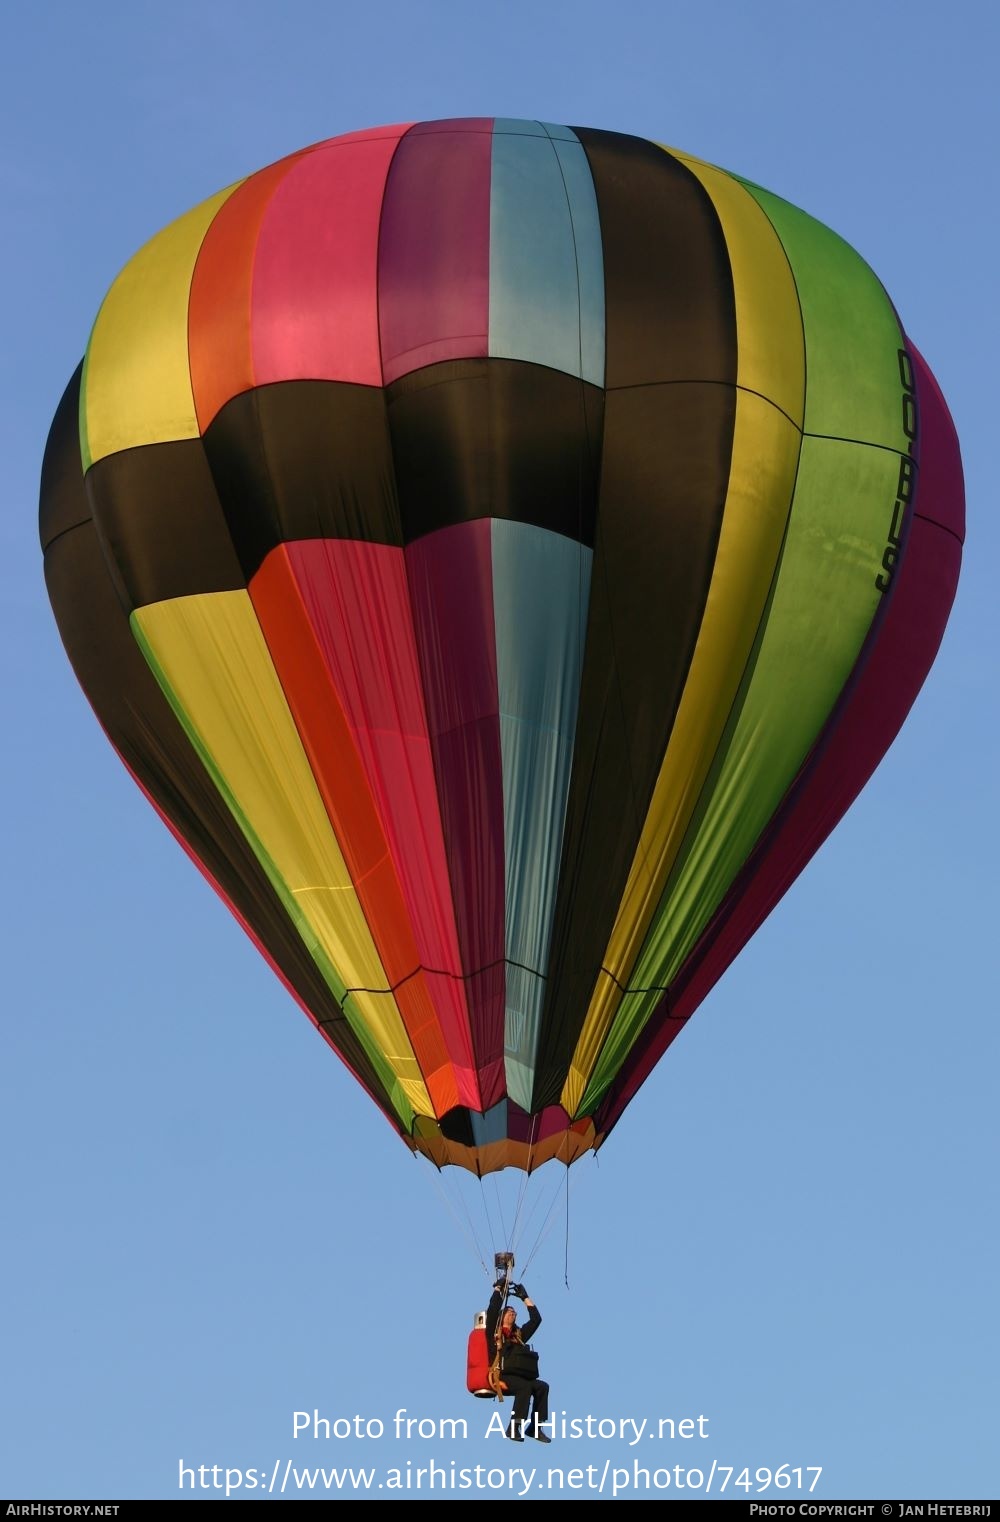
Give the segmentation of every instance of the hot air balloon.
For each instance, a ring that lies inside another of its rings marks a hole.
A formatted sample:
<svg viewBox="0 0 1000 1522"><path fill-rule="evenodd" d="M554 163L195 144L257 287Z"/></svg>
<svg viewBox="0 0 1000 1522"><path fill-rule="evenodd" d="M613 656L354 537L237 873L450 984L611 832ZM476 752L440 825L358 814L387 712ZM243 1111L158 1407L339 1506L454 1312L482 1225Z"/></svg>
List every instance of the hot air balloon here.
<svg viewBox="0 0 1000 1522"><path fill-rule="evenodd" d="M685 154L615 132L491 118L401 124L334 138L298 152L215 195L153 237L112 284L52 427L42 472L41 533L50 598L70 659L109 739L144 792L319 1029L413 1151L481 1173L574 1158L600 1146L653 1066L855 797L893 739L933 661L956 589L963 533L963 490L957 438L940 391L875 275L836 234L767 190Z"/></svg>

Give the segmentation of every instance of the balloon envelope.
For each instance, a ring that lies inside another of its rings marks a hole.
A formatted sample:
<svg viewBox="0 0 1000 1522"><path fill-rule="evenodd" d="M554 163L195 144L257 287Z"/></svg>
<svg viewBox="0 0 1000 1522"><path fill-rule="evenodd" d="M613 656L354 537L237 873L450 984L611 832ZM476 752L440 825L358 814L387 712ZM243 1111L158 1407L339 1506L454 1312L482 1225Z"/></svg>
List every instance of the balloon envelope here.
<svg viewBox="0 0 1000 1522"><path fill-rule="evenodd" d="M217 194L154 237L113 284L53 425L43 468L41 530L50 595L68 653L106 731L135 778L316 1024L413 1149L481 1172L574 1157L600 1144L670 1041L839 818L890 744L933 660L955 591L964 526L960 457L947 406L876 277L836 234L762 188L685 155L621 133L490 118L390 126L318 143Z"/></svg>

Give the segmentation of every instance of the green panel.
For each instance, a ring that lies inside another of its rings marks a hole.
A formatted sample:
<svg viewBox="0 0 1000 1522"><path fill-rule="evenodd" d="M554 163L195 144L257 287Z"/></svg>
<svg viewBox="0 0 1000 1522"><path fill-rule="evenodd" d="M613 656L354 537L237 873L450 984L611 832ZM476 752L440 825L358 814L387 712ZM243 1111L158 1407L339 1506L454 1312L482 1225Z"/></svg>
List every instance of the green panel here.
<svg viewBox="0 0 1000 1522"><path fill-rule="evenodd" d="M402 1123L408 1132L412 1130L415 1115L398 1079L373 1041L367 1026L354 1001L307 920L300 911L295 899L253 829L187 716L145 636L137 616L134 612L130 617L132 632L151 670L196 753L246 838L290 919L341 1007L345 1017L362 1046Z"/></svg>
<svg viewBox="0 0 1000 1522"><path fill-rule="evenodd" d="M777 196L746 181L741 181L769 218L783 244L797 287L805 335L807 384L804 429L808 433L883 445L890 449L905 450L898 352L904 343L895 314L881 283L859 255L829 228Z"/></svg>
<svg viewBox="0 0 1000 1522"><path fill-rule="evenodd" d="M892 517L899 471L899 454L833 439L805 438L803 444L791 518L772 595L755 652L673 874L669 880L629 985L640 992L625 995L578 1113L590 1113L608 1087L627 1052L733 882L803 763L852 671L881 598L875 583Z"/></svg>

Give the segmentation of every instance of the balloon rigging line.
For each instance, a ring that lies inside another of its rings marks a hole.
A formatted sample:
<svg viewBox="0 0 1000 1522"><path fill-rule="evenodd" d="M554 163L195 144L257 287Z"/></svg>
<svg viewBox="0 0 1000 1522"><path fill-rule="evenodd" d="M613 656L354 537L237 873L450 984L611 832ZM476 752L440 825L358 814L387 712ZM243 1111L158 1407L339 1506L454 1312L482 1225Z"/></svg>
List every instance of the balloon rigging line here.
<svg viewBox="0 0 1000 1522"><path fill-rule="evenodd" d="M536 1114L532 1119L528 1145L528 1165L526 1170L521 1174L511 1233L511 1250L514 1250L518 1239L518 1225L526 1195L529 1180L531 1176L531 1162L539 1118Z"/></svg>
<svg viewBox="0 0 1000 1522"><path fill-rule="evenodd" d="M531 1264L552 1229L561 1191L565 1187L566 1207L566 1283L568 1288L568 1228L569 1168L567 1164L565 1185L562 1179L557 1179L550 1199L545 1205L542 1187L536 1194L521 1225L519 1239L503 1237L504 1247L514 1250L521 1238L529 1237L531 1227L543 1206L541 1222L528 1250L522 1257L519 1271L522 1275ZM433 1184L458 1228L468 1250L488 1278L495 1278L495 1269L486 1262L481 1235L477 1230L461 1187L464 1177L454 1176L454 1189L447 1187L443 1170L433 1169ZM481 1188L480 1196L483 1207L485 1225L494 1255L496 1251L496 1235L489 1196L485 1188ZM492 1179L497 1209L502 1213L498 1178L495 1174ZM522 1175L519 1187L520 1198L525 1199L528 1175ZM485 1185L486 1180L479 1178L480 1186Z"/></svg>
<svg viewBox="0 0 1000 1522"><path fill-rule="evenodd" d="M441 1170L434 1168L433 1173L433 1182L441 1198L450 1212L465 1238L473 1257L477 1258L485 1273L489 1273L467 1206L460 1194L456 1192L456 1199L461 1205L467 1219L463 1221L443 1182Z"/></svg>
<svg viewBox="0 0 1000 1522"><path fill-rule="evenodd" d="M547 1217L547 1211L542 1214L542 1220L530 1249L526 1257L526 1263L530 1263L536 1252L540 1241L541 1235L545 1228ZM536 1216L543 1197L541 1187L532 1205L524 1225L524 1235L527 1236L529 1227ZM561 1181L557 1181L554 1191L557 1195L561 1185ZM549 1207L551 1210L551 1201Z"/></svg>
<svg viewBox="0 0 1000 1522"><path fill-rule="evenodd" d="M551 1201L539 1232L526 1260L525 1266L530 1264L544 1242L552 1228L556 1219L555 1212L559 1199L561 1184L561 1179L557 1184ZM567 1163L566 1168L568 1173L569 1166Z"/></svg>
<svg viewBox="0 0 1000 1522"><path fill-rule="evenodd" d="M565 1242L564 1265L564 1279L565 1287L569 1290L569 1279L568 1275L569 1261L569 1165L566 1169L565 1192Z"/></svg>
<svg viewBox="0 0 1000 1522"><path fill-rule="evenodd" d="M506 1229L503 1206L500 1194L498 1176L494 1173L492 1180L498 1215L500 1221L501 1233L503 1241L506 1246L511 1239Z"/></svg>
<svg viewBox="0 0 1000 1522"><path fill-rule="evenodd" d="M485 1187L485 1181L481 1175L477 1175L479 1184L479 1199L494 1259L497 1251L495 1234Z"/></svg>

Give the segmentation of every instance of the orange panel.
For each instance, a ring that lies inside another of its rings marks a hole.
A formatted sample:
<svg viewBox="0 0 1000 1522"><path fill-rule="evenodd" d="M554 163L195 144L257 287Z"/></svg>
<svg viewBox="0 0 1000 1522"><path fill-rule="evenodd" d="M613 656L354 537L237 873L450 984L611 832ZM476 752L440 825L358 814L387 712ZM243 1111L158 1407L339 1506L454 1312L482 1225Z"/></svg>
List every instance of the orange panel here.
<svg viewBox="0 0 1000 1522"><path fill-rule="evenodd" d="M314 635L285 547L279 546L269 554L249 585L250 595L282 687L388 979L437 1114L459 1105L479 1105L473 1074L454 1068L419 961L419 955L395 869L346 716Z"/></svg>
<svg viewBox="0 0 1000 1522"><path fill-rule="evenodd" d="M202 435L221 408L233 397L251 388L254 383L250 335L251 293L255 252L260 226L274 191L301 154L295 154L251 176L233 193L212 222L202 244L192 279L189 303L189 351L191 379L199 428Z"/></svg>

